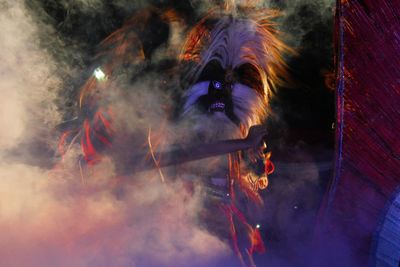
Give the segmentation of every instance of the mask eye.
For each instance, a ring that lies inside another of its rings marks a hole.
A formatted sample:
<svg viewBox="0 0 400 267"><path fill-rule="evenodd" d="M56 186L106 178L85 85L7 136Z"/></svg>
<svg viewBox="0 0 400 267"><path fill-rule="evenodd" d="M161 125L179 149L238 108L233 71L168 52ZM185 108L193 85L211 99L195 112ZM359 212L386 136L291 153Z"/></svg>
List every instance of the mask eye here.
<svg viewBox="0 0 400 267"><path fill-rule="evenodd" d="M219 90L222 89L222 83L218 81L212 81L213 86L214 88Z"/></svg>
<svg viewBox="0 0 400 267"><path fill-rule="evenodd" d="M260 73L257 68L253 65L249 63L246 63L242 65L235 69L235 72L238 78L238 82L251 88L255 90L262 95L264 95L264 89Z"/></svg>

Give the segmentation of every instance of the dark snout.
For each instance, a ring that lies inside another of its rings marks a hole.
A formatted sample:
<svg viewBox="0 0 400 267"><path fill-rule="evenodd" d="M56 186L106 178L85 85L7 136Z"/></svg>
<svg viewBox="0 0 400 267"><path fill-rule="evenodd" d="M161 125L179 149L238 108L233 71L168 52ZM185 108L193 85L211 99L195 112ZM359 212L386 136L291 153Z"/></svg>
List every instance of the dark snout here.
<svg viewBox="0 0 400 267"><path fill-rule="evenodd" d="M210 113L219 112L225 112L233 109L232 96L232 84L228 83L224 83L219 81L210 81L210 82L208 90L208 110Z"/></svg>

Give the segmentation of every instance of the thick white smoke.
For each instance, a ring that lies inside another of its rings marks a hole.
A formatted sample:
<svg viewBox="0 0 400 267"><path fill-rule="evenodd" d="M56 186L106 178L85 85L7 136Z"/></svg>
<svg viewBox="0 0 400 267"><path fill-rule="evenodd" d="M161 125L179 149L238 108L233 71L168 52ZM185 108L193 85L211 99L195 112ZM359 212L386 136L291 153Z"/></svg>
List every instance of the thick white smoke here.
<svg viewBox="0 0 400 267"><path fill-rule="evenodd" d="M200 204L199 190L189 195L180 182L161 184L157 172L149 172L133 177L115 178L113 162L105 162L88 171L79 168L78 159L80 148L73 146L64 163L53 168L44 168L26 163L29 159L43 156L29 152L29 144L39 142L51 148L56 145L58 137L52 129L62 120L54 102L63 80L57 75L57 65L39 42L39 35L46 38L55 38L51 35L46 36L47 25L36 25L21 0L1 2L0 21L1 29L0 36L0 87L2 95L0 102L0 219L0 265L10 267L39 266L43 267L58 266L78 267L95 266L139 267L162 266L221 266L218 262L228 260L231 256L227 245L198 226L196 217ZM89 1L86 3L95 5L102 1Z"/></svg>

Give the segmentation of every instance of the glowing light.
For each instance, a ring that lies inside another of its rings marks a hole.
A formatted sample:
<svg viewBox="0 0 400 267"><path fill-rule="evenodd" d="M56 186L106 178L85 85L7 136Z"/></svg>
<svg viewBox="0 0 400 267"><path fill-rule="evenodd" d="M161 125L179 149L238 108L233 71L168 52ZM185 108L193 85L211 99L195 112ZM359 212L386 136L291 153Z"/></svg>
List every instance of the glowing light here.
<svg viewBox="0 0 400 267"><path fill-rule="evenodd" d="M260 229L261 226L259 225L261 224L257 224L256 227L258 229Z"/></svg>
<svg viewBox="0 0 400 267"><path fill-rule="evenodd" d="M273 163L268 159L266 159L265 164L265 174L269 175L273 173L275 169L275 167Z"/></svg>
<svg viewBox="0 0 400 267"><path fill-rule="evenodd" d="M221 82L215 81L213 81L213 84L214 88L219 89L221 89L222 85Z"/></svg>
<svg viewBox="0 0 400 267"><path fill-rule="evenodd" d="M256 186L259 188L257 189L263 190L267 188L269 183L267 175L265 175L261 177L257 180L256 184L257 182Z"/></svg>
<svg viewBox="0 0 400 267"><path fill-rule="evenodd" d="M100 67L99 67L95 69L93 74L97 80L102 81L106 80L106 76L104 72L102 71Z"/></svg>

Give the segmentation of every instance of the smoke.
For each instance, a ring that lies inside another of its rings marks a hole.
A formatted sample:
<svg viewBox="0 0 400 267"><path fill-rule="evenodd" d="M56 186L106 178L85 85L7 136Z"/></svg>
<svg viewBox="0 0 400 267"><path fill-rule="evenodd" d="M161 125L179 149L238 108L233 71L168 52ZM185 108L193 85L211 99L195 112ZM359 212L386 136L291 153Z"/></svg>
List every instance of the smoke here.
<svg viewBox="0 0 400 267"><path fill-rule="evenodd" d="M101 0L45 1L50 6L54 4L57 15L52 17L35 9L40 1L9 1L0 1L0 24L2 28L0 35L0 87L3 95L0 101L0 228L0 266L83 266L151 267L156 266L233 266L237 264L227 244L208 232L199 224L197 216L201 208L202 190L196 187L192 195L188 193L183 183L178 181L162 185L158 172L147 172L136 176L117 177L115 163L109 159L89 170L82 166L80 147L74 144L62 162L54 151L59 137L54 128L66 118L73 118L77 109L77 88L91 73L90 60L97 44L137 10L146 6L150 1L105 1ZM190 125L164 125L168 108L173 104L173 95L178 89L177 78L156 69L151 69L132 83L122 79L111 81L112 86L119 92L111 96L117 102L116 127L135 134L134 147L142 148L148 129L164 129L165 139L187 141L185 131ZM266 200L265 231L275 230L272 226L280 226L274 233L286 240L279 253L288 249L298 258L304 250L296 250L309 231L301 231L304 224L309 228L315 207L310 199L305 200L306 213L298 203L300 191L307 188L312 192L320 177L316 166L312 164L300 172L283 173L275 178L290 177L280 183L271 181L274 191ZM305 15L298 16L301 6L307 5L321 18L328 19L329 1L287 1L284 7L286 15L283 31L293 34L293 46L300 46L309 29L318 24L316 20L308 21ZM162 62L166 53L174 58L180 39L173 33L181 28L172 28L168 47L158 47L153 54L152 63ZM190 1L189 14L208 10L211 6L204 1ZM287 262L284 255L272 252L265 261L272 266ZM302 222L298 227L292 227L293 213L295 205L299 206ZM277 164L277 173L283 170L282 165ZM116 18L110 15L112 7ZM62 23L53 18L62 17ZM165 87L173 88L166 92Z"/></svg>
<svg viewBox="0 0 400 267"><path fill-rule="evenodd" d="M76 71L73 66L52 57L46 44L53 43L52 52L62 49L63 42L50 40L55 37L50 25L39 23L21 1L6 1L1 3L0 20L2 31L0 36L0 86L2 93L0 104L0 122L2 126L0 133L0 229L2 233L0 240L0 266L36 266L138 266L220 266L221 261L231 261L232 255L226 244L200 226L196 217L201 206L201 189L196 189L190 195L180 182L172 182L167 185L160 183L158 172L149 172L131 177L116 177L114 163L106 160L89 170L79 162L80 148L76 145L72 146L63 161L55 156L54 148L59 140L54 130L55 126L62 122L63 110L57 107L60 91L64 89L64 75ZM150 92L136 95L136 103L151 103L156 107L161 106L160 100L150 96ZM101 1L80 1L82 8L101 7ZM151 108L143 106L143 112ZM62 163L52 167L54 162Z"/></svg>
<svg viewBox="0 0 400 267"><path fill-rule="evenodd" d="M0 240L1 248L1 265L7 266L184 266L189 262L195 266L206 266L229 254L226 245L197 226L194 217L198 204L195 197L184 194L185 190L178 184L162 187L157 179L148 180L151 176L144 177L141 184L125 182L119 189L109 185L109 166L98 166L95 182L91 181L84 187L72 180L49 178L49 173L35 167L17 164L1 166L2 198L0 227L3 233Z"/></svg>
<svg viewBox="0 0 400 267"><path fill-rule="evenodd" d="M0 146L2 151L6 149L11 149L21 142L36 138L46 140L49 134L48 130L55 126L60 120L54 101L56 97L57 89L60 85L60 79L54 75L57 67L52 61L50 55L38 47L37 32L29 15L19 2L8 1L2 4L0 22L2 26L2 31L0 37L0 43L1 51L0 58L3 63L0 67L0 86L2 90L2 96L0 105L1 113L0 121L2 126Z"/></svg>
<svg viewBox="0 0 400 267"><path fill-rule="evenodd" d="M286 34L286 42L296 49L304 49L304 42L312 32L318 31L321 38L325 32L326 33L331 32L333 25L332 23L335 1L331 0L298 0L294 1L276 1L275 3L271 3L270 6L282 10L283 14L279 22L281 26L281 30ZM323 44L328 46L332 45L332 42L326 44L325 40L320 40ZM322 37L330 39L330 35ZM308 45L312 45L310 42ZM319 31L323 30L323 32Z"/></svg>

